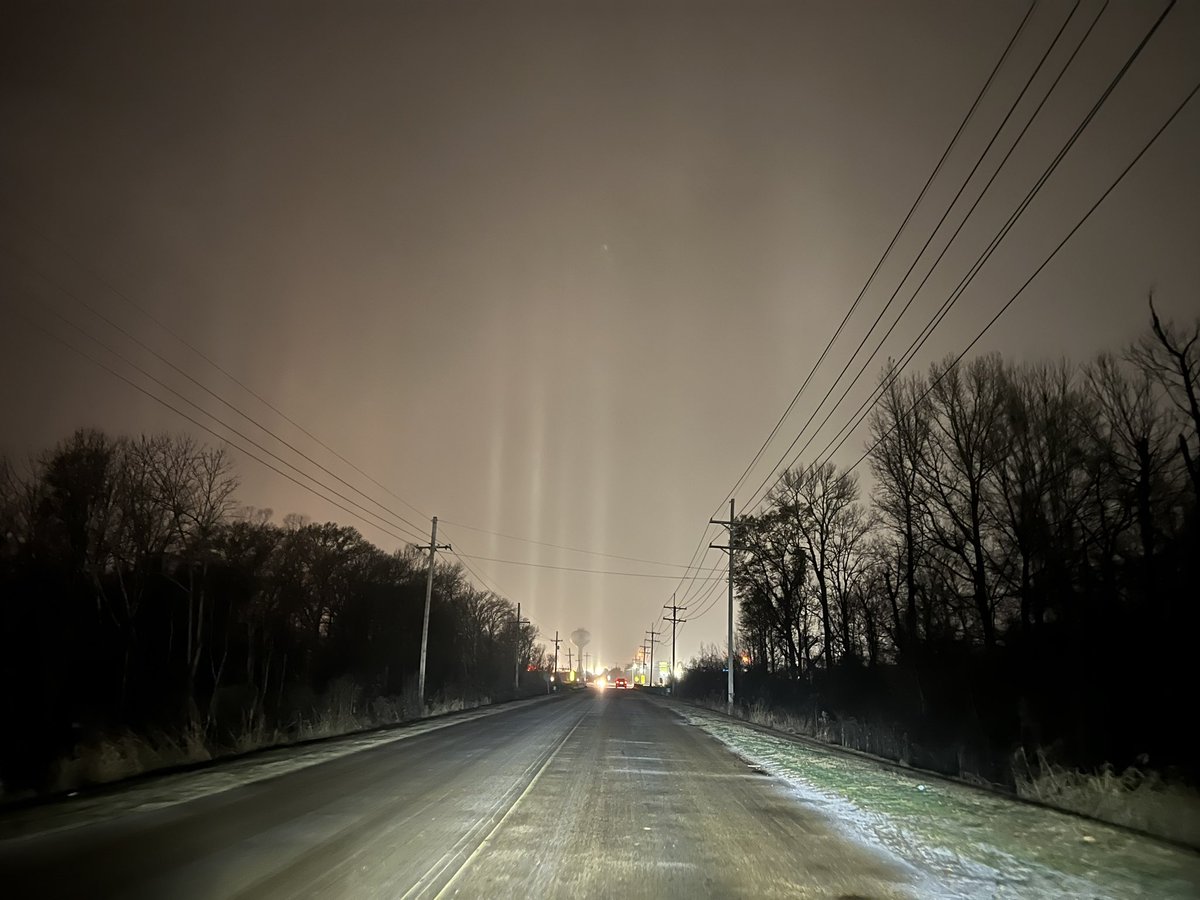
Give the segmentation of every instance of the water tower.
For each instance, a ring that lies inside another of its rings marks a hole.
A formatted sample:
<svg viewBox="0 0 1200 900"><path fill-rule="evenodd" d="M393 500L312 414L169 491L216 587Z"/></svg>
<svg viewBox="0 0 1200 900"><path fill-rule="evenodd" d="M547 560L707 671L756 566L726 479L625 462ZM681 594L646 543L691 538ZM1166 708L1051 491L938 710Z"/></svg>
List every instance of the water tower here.
<svg viewBox="0 0 1200 900"><path fill-rule="evenodd" d="M585 629L579 628L570 633L570 639L577 649L580 666L580 670L584 673L584 680L586 683L586 669L583 664L584 660L584 648L590 641L590 633Z"/></svg>

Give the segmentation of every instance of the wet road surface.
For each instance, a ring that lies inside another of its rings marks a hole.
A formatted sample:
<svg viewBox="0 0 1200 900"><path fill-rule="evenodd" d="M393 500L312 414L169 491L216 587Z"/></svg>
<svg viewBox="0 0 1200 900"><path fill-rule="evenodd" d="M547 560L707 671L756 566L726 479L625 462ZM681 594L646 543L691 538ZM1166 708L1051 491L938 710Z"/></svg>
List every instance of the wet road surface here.
<svg viewBox="0 0 1200 900"><path fill-rule="evenodd" d="M918 894L904 866L844 836L823 813L672 712L669 705L634 691L581 692L433 731L173 806L55 832L0 841L0 890L6 897L269 898L730 897L911 898Z"/></svg>

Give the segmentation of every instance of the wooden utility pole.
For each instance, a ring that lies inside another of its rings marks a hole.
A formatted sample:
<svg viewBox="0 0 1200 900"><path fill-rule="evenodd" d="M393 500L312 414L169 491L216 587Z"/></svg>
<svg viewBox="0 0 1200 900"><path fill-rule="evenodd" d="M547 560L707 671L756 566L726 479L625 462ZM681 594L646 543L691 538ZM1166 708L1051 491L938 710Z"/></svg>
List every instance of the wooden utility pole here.
<svg viewBox="0 0 1200 900"><path fill-rule="evenodd" d="M557 676L558 656L559 644L562 642L557 629L553 640L554 644L554 657L548 685L548 693L553 689L549 685L553 683Z"/></svg>
<svg viewBox="0 0 1200 900"><path fill-rule="evenodd" d="M514 690L519 693L520 677L521 645L521 628L522 624L529 624L529 620L522 619L520 611L522 606L518 602L516 612L516 641L514 675Z"/></svg>
<svg viewBox="0 0 1200 900"><path fill-rule="evenodd" d="M649 639L650 653L649 677L652 683L653 675L654 649L655 638L662 632L654 631L653 626L647 633Z"/></svg>
<svg viewBox="0 0 1200 900"><path fill-rule="evenodd" d="M681 607L676 605L674 592L671 605L664 604L664 609L670 609L672 614L664 619L672 623L671 671L670 669L670 693L673 695L675 683L676 661L676 626L685 622L687 620L678 618L679 611L686 611L687 607Z"/></svg>
<svg viewBox="0 0 1200 900"><path fill-rule="evenodd" d="M727 706L731 713L734 699L734 565L735 539L735 500L730 498L730 519L726 521L714 520L710 519L710 524L722 525L727 527L729 536L727 545L710 544L709 547L727 550L729 554L728 579L728 607Z"/></svg>
<svg viewBox="0 0 1200 900"><path fill-rule="evenodd" d="M428 635L436 551L440 549L451 550L451 545L437 545L437 517L433 516L432 520L431 543L428 548L418 547L421 550L428 549L429 553L427 580L421 638L418 689L421 710L424 710L425 700L426 674Z"/></svg>

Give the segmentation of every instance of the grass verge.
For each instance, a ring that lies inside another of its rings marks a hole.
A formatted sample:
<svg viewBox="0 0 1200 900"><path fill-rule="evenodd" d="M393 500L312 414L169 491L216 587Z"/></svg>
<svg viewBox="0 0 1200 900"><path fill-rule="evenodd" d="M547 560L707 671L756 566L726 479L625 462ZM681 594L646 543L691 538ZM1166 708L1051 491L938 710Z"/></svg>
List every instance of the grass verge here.
<svg viewBox="0 0 1200 900"><path fill-rule="evenodd" d="M1109 765L1096 772L1079 771L1051 763L1042 751L1036 760L1028 760L1022 750L1012 757L1011 774L1017 798L1157 837L1200 851L1200 791L1186 784L1167 782L1158 773L1129 768L1119 774ZM761 700L749 705L735 705L733 715L742 720L783 733L802 736L869 755L907 767L922 769L907 738L886 728L868 726L864 723L823 721L773 708ZM963 752L950 750L939 755L959 762L958 780L1001 793L1014 794L1007 786L982 778L963 766ZM689 702L722 713L728 711L723 698L708 698Z"/></svg>
<svg viewBox="0 0 1200 900"><path fill-rule="evenodd" d="M1158 773L1131 767L1119 773L1109 765L1096 772L1082 772L1051 763L1041 751L1036 762L1029 761L1022 750L1013 759L1013 770L1018 796L1057 808L1162 837L1200 850L1200 792L1189 786L1167 782Z"/></svg>
<svg viewBox="0 0 1200 900"><path fill-rule="evenodd" d="M82 788L112 783L157 771L175 769L262 750L290 746L333 737L344 736L489 705L492 699L483 696L473 700L451 698L435 701L423 712L407 697L382 697L362 704L354 694L334 690L305 713L296 715L285 727L269 725L262 716L246 717L238 730L219 739L201 723L192 723L175 735L157 730L143 733L129 730L101 733L79 743L72 752L52 762L46 795L66 794ZM5 796L0 792L0 800L24 799L29 796Z"/></svg>

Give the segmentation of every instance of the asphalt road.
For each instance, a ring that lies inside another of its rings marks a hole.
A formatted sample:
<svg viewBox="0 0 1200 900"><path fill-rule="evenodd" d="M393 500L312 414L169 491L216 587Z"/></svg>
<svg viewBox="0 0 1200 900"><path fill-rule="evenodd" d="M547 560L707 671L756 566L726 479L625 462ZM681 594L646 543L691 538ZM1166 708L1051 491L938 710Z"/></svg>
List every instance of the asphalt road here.
<svg viewBox="0 0 1200 900"><path fill-rule="evenodd" d="M902 867L839 834L823 813L792 795L785 785L750 767L698 728L690 727L664 703L632 690L575 694L446 728L156 811L129 814L106 822L0 842L0 895L7 897L167 898L286 897L640 898L709 897L866 898L915 897L917 892Z"/></svg>

